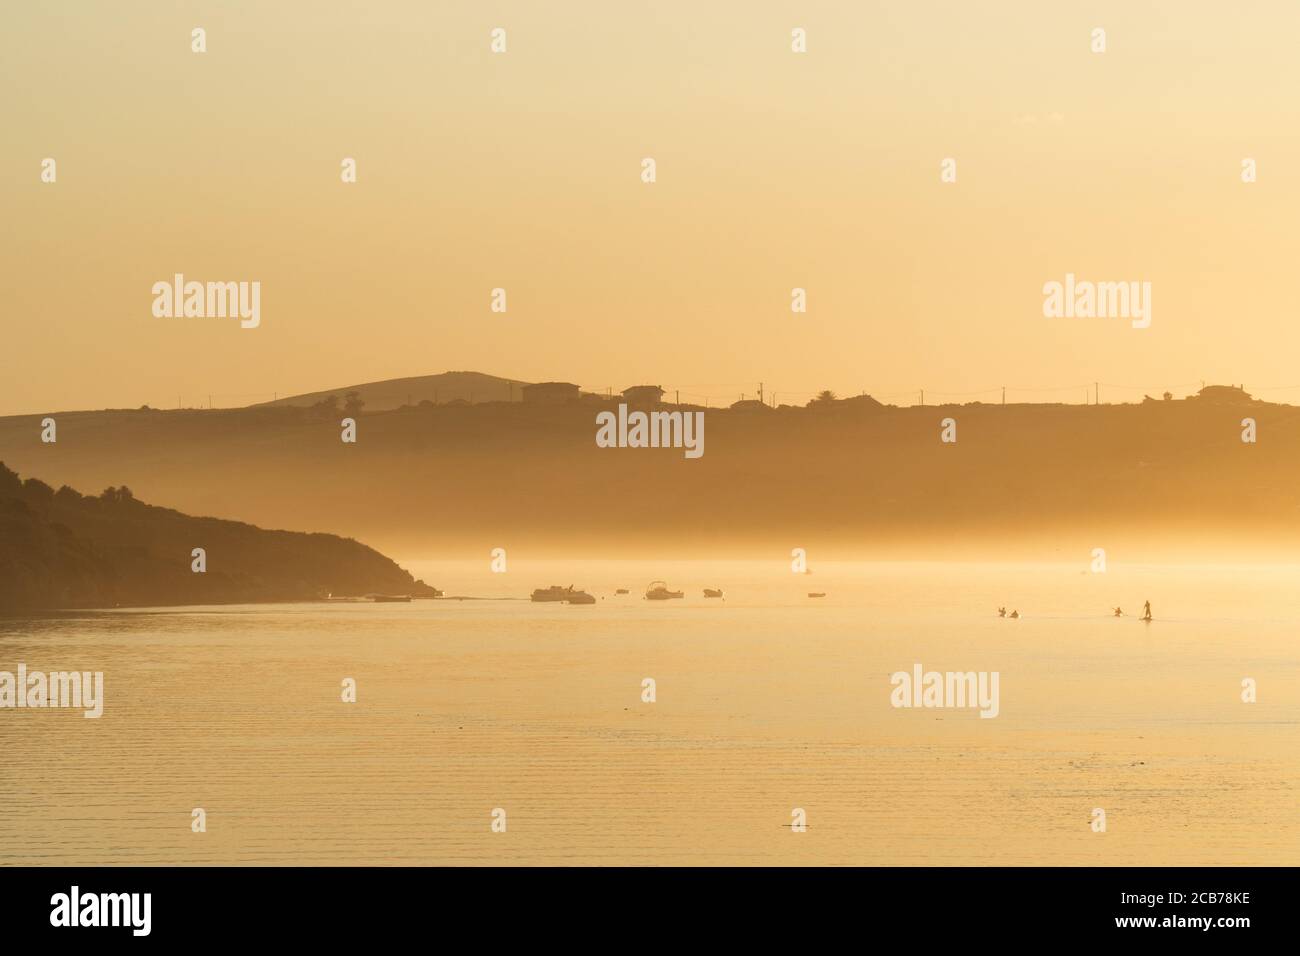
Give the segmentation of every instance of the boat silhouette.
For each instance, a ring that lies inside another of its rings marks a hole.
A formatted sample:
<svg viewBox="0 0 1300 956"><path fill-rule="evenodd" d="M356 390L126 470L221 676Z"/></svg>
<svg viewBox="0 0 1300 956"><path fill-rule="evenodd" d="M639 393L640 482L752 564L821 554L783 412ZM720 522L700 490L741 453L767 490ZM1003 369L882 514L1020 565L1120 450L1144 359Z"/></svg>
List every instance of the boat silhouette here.
<svg viewBox="0 0 1300 956"><path fill-rule="evenodd" d="M679 599L684 597L684 592L680 591L669 591L664 581L652 581L648 586L645 595L645 599L650 600L658 600Z"/></svg>
<svg viewBox="0 0 1300 956"><path fill-rule="evenodd" d="M558 585L553 585L548 588L533 590L530 601L578 604L591 604L596 603L595 597L584 591L578 590L571 585L566 588Z"/></svg>

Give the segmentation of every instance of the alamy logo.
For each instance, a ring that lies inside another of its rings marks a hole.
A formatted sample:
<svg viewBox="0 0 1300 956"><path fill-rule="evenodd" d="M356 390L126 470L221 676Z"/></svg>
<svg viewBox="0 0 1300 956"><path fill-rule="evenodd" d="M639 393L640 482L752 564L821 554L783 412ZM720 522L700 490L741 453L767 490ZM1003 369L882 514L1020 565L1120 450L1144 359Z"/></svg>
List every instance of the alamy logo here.
<svg viewBox="0 0 1300 956"><path fill-rule="evenodd" d="M28 672L26 664L19 662L16 674L0 670L0 708L60 708L83 709L85 719L97 719L103 714L103 672L78 671L45 673L38 671Z"/></svg>
<svg viewBox="0 0 1300 956"><path fill-rule="evenodd" d="M74 884L69 893L56 893L51 898L50 925L56 927L130 927L136 937L149 936L151 929L151 893L88 893L83 895Z"/></svg>
<svg viewBox="0 0 1300 956"><path fill-rule="evenodd" d="M891 705L896 708L979 708L981 718L995 718L999 712L999 672L923 672L921 663L915 663L912 672L895 672L891 677Z"/></svg>
<svg viewBox="0 0 1300 956"><path fill-rule="evenodd" d="M257 328L260 324L260 281L186 282L183 274L174 274L172 283L161 281L154 283L151 290L154 297L152 313L157 318L241 318L241 328Z"/></svg>
<svg viewBox="0 0 1300 956"><path fill-rule="evenodd" d="M1065 282L1049 281L1043 287L1043 316L1050 318L1130 318L1132 328L1145 329L1151 325L1151 285L1150 281L1098 282L1076 279L1074 273L1066 273Z"/></svg>
<svg viewBox="0 0 1300 956"><path fill-rule="evenodd" d="M611 410L597 413L596 422L599 427L596 436L596 445L601 448L657 448L661 447L684 448L686 459L700 458L704 452L704 412L645 412L640 410L629 413L627 404L619 404L617 416Z"/></svg>

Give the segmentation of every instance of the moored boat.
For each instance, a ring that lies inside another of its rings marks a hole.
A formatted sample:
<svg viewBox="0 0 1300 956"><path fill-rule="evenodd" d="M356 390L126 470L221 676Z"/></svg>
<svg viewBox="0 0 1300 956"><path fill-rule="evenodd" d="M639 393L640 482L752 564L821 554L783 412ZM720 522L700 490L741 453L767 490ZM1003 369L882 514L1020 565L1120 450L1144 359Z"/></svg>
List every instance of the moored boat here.
<svg viewBox="0 0 1300 956"><path fill-rule="evenodd" d="M650 600L658 600L679 599L684 597L684 592L680 591L669 591L664 581L652 581L648 586L645 595L645 599Z"/></svg>
<svg viewBox="0 0 1300 956"><path fill-rule="evenodd" d="M547 588L533 590L530 601L537 602L550 602L580 604L589 604L597 602L595 597L584 591L575 589L572 585L565 587L554 585Z"/></svg>

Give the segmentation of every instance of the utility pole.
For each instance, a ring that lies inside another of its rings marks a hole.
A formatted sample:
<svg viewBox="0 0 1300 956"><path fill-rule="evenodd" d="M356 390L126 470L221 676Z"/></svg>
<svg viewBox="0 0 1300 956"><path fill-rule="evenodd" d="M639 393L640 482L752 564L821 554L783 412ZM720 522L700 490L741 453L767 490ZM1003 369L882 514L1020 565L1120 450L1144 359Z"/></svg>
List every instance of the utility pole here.
<svg viewBox="0 0 1300 956"><path fill-rule="evenodd" d="M759 401L761 405L763 402L763 384L761 381L758 386Z"/></svg>
<svg viewBox="0 0 1300 956"><path fill-rule="evenodd" d="M925 402L924 401L924 389L920 389L920 405L924 406Z"/></svg>
<svg viewBox="0 0 1300 956"><path fill-rule="evenodd" d="M680 406L680 391L675 389L675 404Z"/></svg>
<svg viewBox="0 0 1300 956"><path fill-rule="evenodd" d="M1002 388L1002 393L1001 404L1005 407L1005 397L1006 389L1004 385Z"/></svg>
<svg viewBox="0 0 1300 956"><path fill-rule="evenodd" d="M1099 405L1099 383L1094 382L1094 394L1095 400L1094 404Z"/></svg>

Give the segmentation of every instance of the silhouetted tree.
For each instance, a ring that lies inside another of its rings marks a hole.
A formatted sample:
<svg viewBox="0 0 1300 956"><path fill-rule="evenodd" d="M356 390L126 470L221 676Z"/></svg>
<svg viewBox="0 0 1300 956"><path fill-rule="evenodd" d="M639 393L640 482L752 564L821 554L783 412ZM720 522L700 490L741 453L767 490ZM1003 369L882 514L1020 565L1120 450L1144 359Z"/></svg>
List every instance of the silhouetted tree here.
<svg viewBox="0 0 1300 956"><path fill-rule="evenodd" d="M334 418L337 414L339 410L339 399L337 395L332 394L315 403L311 408L313 415L317 417L328 419Z"/></svg>
<svg viewBox="0 0 1300 956"><path fill-rule="evenodd" d="M37 479L29 478L23 482L24 497L29 501L45 508L53 501L55 492L51 486Z"/></svg>
<svg viewBox="0 0 1300 956"><path fill-rule="evenodd" d="M347 415L355 417L361 412L364 404L359 392L354 390L346 393L344 410Z"/></svg>
<svg viewBox="0 0 1300 956"><path fill-rule="evenodd" d="M17 473L9 469L0 461L0 490L11 491L17 491L21 486L22 482Z"/></svg>

